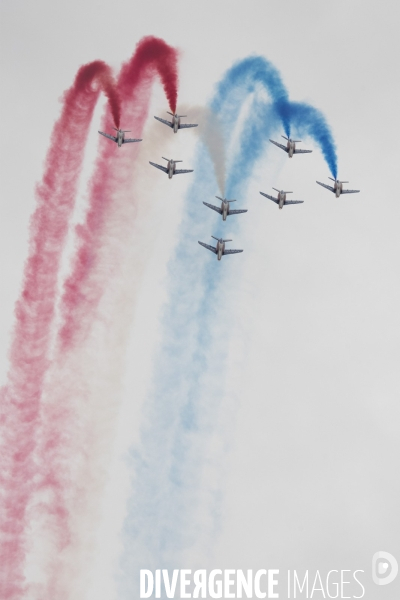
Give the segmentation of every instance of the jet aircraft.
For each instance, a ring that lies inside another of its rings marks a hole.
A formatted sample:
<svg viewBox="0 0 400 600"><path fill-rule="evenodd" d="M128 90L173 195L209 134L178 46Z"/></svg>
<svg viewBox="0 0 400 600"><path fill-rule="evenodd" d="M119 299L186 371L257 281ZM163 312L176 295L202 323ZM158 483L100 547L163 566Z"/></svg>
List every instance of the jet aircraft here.
<svg viewBox="0 0 400 600"><path fill-rule="evenodd" d="M174 133L177 133L178 129L190 128L199 126L196 124L182 124L180 120L182 118L186 118L186 115L181 115L170 113L169 111L165 111L172 116L172 121L168 121L159 117L155 116L153 117L157 120L165 124L173 129Z"/></svg>
<svg viewBox="0 0 400 600"><path fill-rule="evenodd" d="M225 221L228 215L244 213L248 210L231 210L230 205L231 202L235 202L237 200L229 200L216 196L217 199L221 200L221 206L220 208L214 205L209 204L205 202L203 202L204 205L218 212L222 216L222 220Z"/></svg>
<svg viewBox="0 0 400 600"><path fill-rule="evenodd" d="M97 132L110 139L118 144L118 148L122 146L122 144L142 141L142 139L131 139L125 138L125 134L126 132L130 132L130 130L127 130L117 129L113 127L113 128L117 133L116 137L100 131Z"/></svg>
<svg viewBox="0 0 400 600"><path fill-rule="evenodd" d="M223 255L239 253L243 252L243 250L233 249L225 249L225 243L233 240L225 240L219 237L219 239L213 236L210 236L217 241L216 247L206 244L200 241L198 243L215 254L217 255L218 260L222 260L221 259Z"/></svg>
<svg viewBox="0 0 400 600"><path fill-rule="evenodd" d="M282 209L284 205L299 204L304 202L305 201L295 200L286 200L286 194L290 193L294 193L292 192L286 191L286 192L282 190L280 191L275 188L271 188L278 192L278 194L277 198L274 197L260 191L260 194L266 197L276 203L279 207L279 209Z"/></svg>
<svg viewBox="0 0 400 600"><path fill-rule="evenodd" d="M180 160L167 159L169 158L161 157L168 162L167 167L162 166L157 164L150 161L149 162L151 165L159 169L168 174L168 176L171 180L174 174L180 174L193 172L193 170L176 169L176 163L180 162L184 162Z"/></svg>
<svg viewBox="0 0 400 600"><path fill-rule="evenodd" d="M343 183L348 183L348 181L339 181L338 179L334 179L330 177L327 177L330 179L334 182L333 187L321 182L317 181L316 182L320 185L324 187L335 194L337 198L342 194L351 193L358 193L361 191L359 190L344 190L343 187Z"/></svg>
<svg viewBox="0 0 400 600"><path fill-rule="evenodd" d="M301 140L293 140L284 136L280 136L283 138L287 140L287 142L286 146L275 141L270 139L269 141L286 152L288 153L288 157L290 158L294 155L292 154L303 153L311 153L312 151L313 150L296 149L296 143L301 142Z"/></svg>

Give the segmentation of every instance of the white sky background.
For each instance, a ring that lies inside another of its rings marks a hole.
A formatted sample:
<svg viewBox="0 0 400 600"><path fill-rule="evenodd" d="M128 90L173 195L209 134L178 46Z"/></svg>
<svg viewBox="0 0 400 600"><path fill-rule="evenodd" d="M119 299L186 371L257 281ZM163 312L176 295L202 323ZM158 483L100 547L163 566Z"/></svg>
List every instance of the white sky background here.
<svg viewBox="0 0 400 600"><path fill-rule="evenodd" d="M1 382L5 381L14 303L18 295L27 247L28 220L34 206L33 189L40 177L51 130L60 110L59 97L70 85L79 66L98 58L117 68L130 57L138 40L145 35L157 35L181 49L179 104L205 104L212 95L214 85L233 62L254 52L266 56L279 70L293 100L307 101L324 112L337 144L340 178L350 180L349 188L362 189L360 194L337 199L314 183L330 175L319 153L283 160L275 180L261 163L245 200L249 211L244 236L235 247L245 247L240 270L243 277L225 292L234 296L235 320L230 341L233 405L226 401L226 414L221 416L221 431L230 449L223 455L223 516L210 567L253 568L271 567L369 569L370 557L378 550L386 550L400 557L398 460L399 452L399 345L400 263L398 177L399 152L398 4L357 1L310 1L182 2L17 1L3 0L1 7L1 65L0 174L1 180L0 251L1 271L0 356ZM274 186L292 190L306 204L281 210L257 194ZM367 597L393 599L394 584ZM94 122L88 151L94 153L98 123ZM151 297L152 279L147 277L143 294ZM162 202L174 202L174 194L169 190Z"/></svg>

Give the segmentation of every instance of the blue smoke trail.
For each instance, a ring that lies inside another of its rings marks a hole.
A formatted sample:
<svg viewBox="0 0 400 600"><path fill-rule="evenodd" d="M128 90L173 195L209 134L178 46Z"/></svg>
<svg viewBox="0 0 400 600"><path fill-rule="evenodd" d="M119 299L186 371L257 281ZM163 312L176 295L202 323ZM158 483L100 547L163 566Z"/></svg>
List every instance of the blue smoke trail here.
<svg viewBox="0 0 400 600"><path fill-rule="evenodd" d="M305 134L314 139L318 144L334 178L337 178L337 159L335 142L329 127L322 113L310 105L301 103L289 103L289 107L290 121L294 126L296 130L301 135Z"/></svg>
<svg viewBox="0 0 400 600"><path fill-rule="evenodd" d="M191 545L191 519L199 491L199 479L202 467L202 452L208 436L213 430L213 413L223 392L223 378L213 386L212 395L205 394L207 373L210 369L209 350L216 341L215 329L221 318L221 300L227 301L226 284L236 275L238 263L228 258L219 263L215 257L197 244L197 239L208 242L210 234L221 235L225 226L214 212L202 205L216 194L217 186L210 155L205 145L201 144L196 157L194 180L185 203L185 210L179 230L176 253L169 266L170 299L162 317L163 341L155 363L155 381L146 412L146 422L143 428L141 448L132 452L131 459L135 491L130 499L124 529L125 552L122 562L123 579L121 593L127 597L138 596L137 580L139 569L182 568L182 549ZM218 85L211 107L221 122L227 146L231 141L238 116L249 97L253 100L249 110L250 116L243 125L237 150L227 169L226 189L228 198L243 196L257 160L261 157L272 131L282 122L288 137L291 126L311 136L320 144L326 158L331 157L334 171L336 163L335 147L328 127L322 115L311 106L291 102L277 70L262 57L250 57L234 65ZM223 374L226 357L223 350L213 367ZM246 224L244 218L232 217L231 230L237 231Z"/></svg>
<svg viewBox="0 0 400 600"><path fill-rule="evenodd" d="M288 93L282 81L279 73L274 66L262 57L249 57L233 66L218 86L216 95L211 104L211 108L217 113L221 114L222 110L226 113L225 118L226 127L231 127L237 115L236 109L237 105L237 96L246 97L255 92L261 87L268 92L277 115L277 120L282 123L286 136L290 137L291 130L295 129L300 135L307 135L316 141L319 145L333 177L337 178L337 159L335 143L332 134L323 114L309 104L289 101ZM254 136L257 137L257 131L254 131Z"/></svg>

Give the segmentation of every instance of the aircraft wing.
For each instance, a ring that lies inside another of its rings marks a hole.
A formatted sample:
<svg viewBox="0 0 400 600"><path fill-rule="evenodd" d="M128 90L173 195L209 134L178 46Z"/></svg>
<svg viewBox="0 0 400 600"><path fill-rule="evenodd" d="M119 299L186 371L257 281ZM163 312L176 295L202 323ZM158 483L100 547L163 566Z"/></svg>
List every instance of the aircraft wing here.
<svg viewBox="0 0 400 600"><path fill-rule="evenodd" d="M110 139L115 142L117 142L117 137L115 137L109 134L99 131L98 132L98 133Z"/></svg>
<svg viewBox="0 0 400 600"><path fill-rule="evenodd" d="M228 215L235 214L245 213L247 212L247 208L246 210L241 209L239 210L229 210L229 211Z"/></svg>
<svg viewBox="0 0 400 600"><path fill-rule="evenodd" d="M203 202L203 204L219 213L220 214L222 214L222 210L220 208L213 205L209 204L205 202Z"/></svg>
<svg viewBox="0 0 400 600"><path fill-rule="evenodd" d="M286 200L284 204L286 205L287 204L297 204L304 203L304 201L288 200Z"/></svg>
<svg viewBox="0 0 400 600"><path fill-rule="evenodd" d="M342 189L341 194L352 193L358 193L361 191L359 190L343 190Z"/></svg>
<svg viewBox="0 0 400 600"><path fill-rule="evenodd" d="M230 254L240 253L244 251L243 250L235 249L227 249L229 250L224 250L223 254L225 255Z"/></svg>
<svg viewBox="0 0 400 600"><path fill-rule="evenodd" d="M208 245L202 242L198 241L198 243L207 249L211 251L215 254L217 254L217 251L215 247Z"/></svg>
<svg viewBox="0 0 400 600"><path fill-rule="evenodd" d="M266 197L271 200L277 204L279 204L279 200L278 199L271 196L265 193L261 192L260 193L260 194Z"/></svg>
<svg viewBox="0 0 400 600"><path fill-rule="evenodd" d="M180 124L179 127L179 129L188 128L196 127L199 125L197 124Z"/></svg>
<svg viewBox="0 0 400 600"><path fill-rule="evenodd" d="M168 173L168 169L165 167L157 164L150 161L149 160L149 164L150 164L155 167L163 171L163 172Z"/></svg>
<svg viewBox="0 0 400 600"><path fill-rule="evenodd" d="M324 183L316 181L316 183L320 185L333 192L335 192L334 188Z"/></svg>
<svg viewBox="0 0 400 600"><path fill-rule="evenodd" d="M163 119L156 116L153 117L157 120L158 120L163 123L167 125L172 128L173 128L173 123L169 121Z"/></svg>
<svg viewBox="0 0 400 600"><path fill-rule="evenodd" d="M281 144L270 139L269 140L269 141L278 147L282 149L286 152L288 152L288 151L287 147Z"/></svg>
<svg viewBox="0 0 400 600"><path fill-rule="evenodd" d="M295 148L294 153L311 153L312 151L313 150L300 149L296 149Z"/></svg>
<svg viewBox="0 0 400 600"><path fill-rule="evenodd" d="M125 139L124 138L123 143L127 143L138 142L142 141L142 139Z"/></svg>
<svg viewBox="0 0 400 600"><path fill-rule="evenodd" d="M177 169L174 172L174 174L181 174L193 172L193 170Z"/></svg>

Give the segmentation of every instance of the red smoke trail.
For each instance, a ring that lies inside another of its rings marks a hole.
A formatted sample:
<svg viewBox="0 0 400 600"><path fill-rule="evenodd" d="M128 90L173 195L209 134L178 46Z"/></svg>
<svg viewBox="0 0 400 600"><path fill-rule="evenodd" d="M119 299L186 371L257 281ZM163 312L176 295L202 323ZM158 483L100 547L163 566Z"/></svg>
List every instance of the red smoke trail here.
<svg viewBox="0 0 400 600"><path fill-rule="evenodd" d="M1 424L3 428L1 454L0 479L2 486L2 508L0 516L1 547L0 556L0 597L5 600L21 598L24 593L24 581L23 572L26 547L25 532L27 521L27 508L36 484L36 468L33 457L39 420L40 402L45 374L49 364L49 350L57 289L57 279L63 249L74 204L89 126L100 91L103 90L108 98L115 124L119 127L120 113L120 104L112 79L110 68L100 60L79 68L73 85L64 95L62 113L52 132L51 145L46 158L43 180L36 188L36 208L30 223L29 255L25 265L23 287L15 311L16 321L10 353L10 364L7 386L1 390Z"/></svg>
<svg viewBox="0 0 400 600"><path fill-rule="evenodd" d="M62 550L68 551L68 543L74 535L71 525L71 515L84 513L87 506L85 486L97 476L88 468L87 482L82 483L82 473L93 449L86 446L91 438L93 423L90 418L90 403L85 391L90 384L87 373L81 371L81 365L74 366L74 351L79 348L85 349L85 342L97 317L96 308L119 263L125 240L129 240L135 217L135 198L129 197L129 190L134 179L135 160L140 148L140 143L119 148L110 141L100 138L100 148L89 190L89 207L84 224L77 227L77 248L71 274L66 280L60 306L60 312L63 324L59 333L53 372L54 378L48 393L52 398L46 408L39 460L43 487L48 493L47 512L54 542L59 551L52 556L46 588L41 597L48 599L67 597L66 587L71 585L66 570ZM177 96L177 52L162 40L148 36L140 42L131 60L121 68L117 86L121 104L122 126L131 129L133 137L141 137L147 116L152 84L157 76L161 79L171 111L175 112ZM110 111L106 111L102 124L105 132L109 126Z"/></svg>
<svg viewBox="0 0 400 600"><path fill-rule="evenodd" d="M67 278L62 304L62 312L64 323L59 336L63 351L72 345L75 336L81 331L81 322L83 315L97 303L101 290L88 281L95 267L100 247L102 243L101 233L109 211L112 210L112 195L116 188L124 189L126 182L132 171L132 159L128 157L128 163L120 174L120 168L128 155L128 148L118 149L112 144L105 141L102 146L91 182L90 205L85 225L77 228L79 246L72 274ZM156 76L160 77L172 112L176 111L178 79L177 70L177 51L162 40L152 37L146 37L139 43L135 52L130 61L122 67L118 80L118 87L124 114L124 128L126 119L130 116L129 127L133 127L133 136L140 138L147 115L151 84ZM103 126L107 127L107 114ZM135 148L132 153L139 150Z"/></svg>

